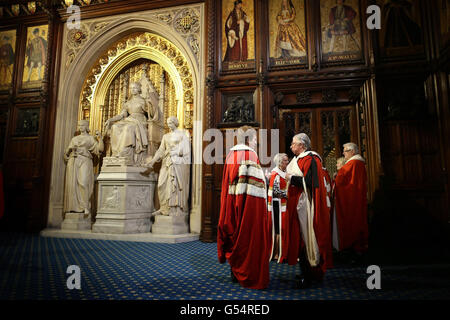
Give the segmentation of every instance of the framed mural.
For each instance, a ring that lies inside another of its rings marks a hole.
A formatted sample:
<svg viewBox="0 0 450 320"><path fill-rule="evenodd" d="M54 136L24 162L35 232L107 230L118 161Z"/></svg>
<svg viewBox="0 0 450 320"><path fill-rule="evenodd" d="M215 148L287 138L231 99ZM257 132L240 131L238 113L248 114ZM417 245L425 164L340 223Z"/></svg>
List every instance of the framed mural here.
<svg viewBox="0 0 450 320"><path fill-rule="evenodd" d="M37 136L39 132L40 112L40 107L34 107L32 108L19 108L17 112L16 123L14 133L15 136L22 136L22 137L26 136L30 137L31 136Z"/></svg>
<svg viewBox="0 0 450 320"><path fill-rule="evenodd" d="M245 124L250 125L255 125L255 112L254 93L250 92L240 93L227 94L222 96L222 113L221 122L219 127L230 126L240 126Z"/></svg>
<svg viewBox="0 0 450 320"><path fill-rule="evenodd" d="M255 70L255 36L254 13L254 0L222 0L221 13L221 26L222 66L222 72L242 72Z"/></svg>
<svg viewBox="0 0 450 320"><path fill-rule="evenodd" d="M14 65L15 59L16 37L16 30L9 30L5 31L1 31L0 34L0 90L8 90L12 86Z"/></svg>
<svg viewBox="0 0 450 320"><path fill-rule="evenodd" d="M419 54L423 52L423 30L420 17L420 10L419 1L415 0L376 0L381 9L382 20L381 29L379 33L380 54L385 57L390 57Z"/></svg>
<svg viewBox="0 0 450 320"><path fill-rule="evenodd" d="M307 65L307 40L306 36L307 32L306 27L305 0L269 0L268 7L269 43L269 67L278 67L296 65Z"/></svg>
<svg viewBox="0 0 450 320"><path fill-rule="evenodd" d="M359 0L320 0L320 19L321 41L322 63L327 64L339 64L343 62L361 61L363 57L362 50L363 47L361 39L361 14Z"/></svg>
<svg viewBox="0 0 450 320"><path fill-rule="evenodd" d="M43 25L39 26L27 27L27 34L25 54L22 81L22 89L35 88L39 88L43 79L45 70L45 65L47 54L48 25Z"/></svg>

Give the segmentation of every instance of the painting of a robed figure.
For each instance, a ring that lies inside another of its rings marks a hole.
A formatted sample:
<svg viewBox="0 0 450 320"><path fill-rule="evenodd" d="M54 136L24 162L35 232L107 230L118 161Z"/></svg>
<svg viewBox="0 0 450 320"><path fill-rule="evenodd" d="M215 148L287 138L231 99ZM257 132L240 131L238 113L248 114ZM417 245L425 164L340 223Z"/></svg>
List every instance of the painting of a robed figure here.
<svg viewBox="0 0 450 320"><path fill-rule="evenodd" d="M14 65L15 57L16 35L16 30L9 30L0 32L0 90L8 89L12 84L12 80Z"/></svg>
<svg viewBox="0 0 450 320"><path fill-rule="evenodd" d="M27 28L27 43L25 53L24 69L22 79L22 88L31 88L40 87L42 81L44 76L47 53L47 45L48 25L44 25L40 26L35 26Z"/></svg>
<svg viewBox="0 0 450 320"><path fill-rule="evenodd" d="M324 62L342 61L351 60L357 60L362 58L361 31L360 32L361 19L358 0L320 0L321 27L322 33L322 58Z"/></svg>
<svg viewBox="0 0 450 320"><path fill-rule="evenodd" d="M232 1L222 0L222 15L223 37L222 41L223 63L223 70L235 70L251 68L255 65L254 61L255 57L254 46L254 7L253 0L240 0Z"/></svg>
<svg viewBox="0 0 450 320"><path fill-rule="evenodd" d="M399 55L420 53L423 49L423 33L420 20L420 10L418 1L400 0L388 0L380 1L378 2L382 9L382 27L379 34L380 47L383 55L388 56L395 56Z"/></svg>
<svg viewBox="0 0 450 320"><path fill-rule="evenodd" d="M270 0L269 6L270 52L271 64L274 65L300 64L306 62L307 48L305 21L305 11L304 0Z"/></svg>

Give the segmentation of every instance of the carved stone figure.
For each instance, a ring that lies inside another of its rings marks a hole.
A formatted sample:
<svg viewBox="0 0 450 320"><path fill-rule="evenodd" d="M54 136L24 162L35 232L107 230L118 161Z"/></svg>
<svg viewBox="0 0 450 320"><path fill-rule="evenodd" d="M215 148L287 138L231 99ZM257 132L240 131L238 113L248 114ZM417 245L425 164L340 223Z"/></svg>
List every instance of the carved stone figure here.
<svg viewBox="0 0 450 320"><path fill-rule="evenodd" d="M109 119L105 123L105 129L111 129L110 133L112 154L113 157L125 157L130 165L142 165L147 157L148 139L146 111L151 120L158 112L158 106L153 102L157 99L144 99L141 95L141 83L135 82L131 84L131 97L124 103L122 111L117 115Z"/></svg>
<svg viewBox="0 0 450 320"><path fill-rule="evenodd" d="M103 151L104 147L103 141L100 132L96 131L96 138L89 134L89 122L86 120L80 120L78 123L79 135L72 138L69 145L65 150L64 157L67 162L65 186L64 205L64 213L72 212L83 213L86 220L90 215L91 206L90 201L93 192L94 182L94 177L92 157L94 155L98 156Z"/></svg>
<svg viewBox="0 0 450 320"><path fill-rule="evenodd" d="M162 164L158 179L158 194L160 205L160 209L154 215L159 214L169 216L183 216L188 214L188 201L190 181L190 142L187 133L183 130L177 128L179 124L178 119L172 116L167 119L167 124L171 132L165 134L162 139L161 144L151 161L146 166L149 168L141 174L148 175L152 169L154 164L162 160Z"/></svg>

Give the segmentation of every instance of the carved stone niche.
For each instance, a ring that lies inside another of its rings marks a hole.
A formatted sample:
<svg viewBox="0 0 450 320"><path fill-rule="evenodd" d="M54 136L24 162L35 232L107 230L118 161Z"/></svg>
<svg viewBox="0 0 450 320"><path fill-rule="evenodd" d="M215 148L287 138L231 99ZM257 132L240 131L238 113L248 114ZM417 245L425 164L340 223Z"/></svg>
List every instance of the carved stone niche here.
<svg viewBox="0 0 450 320"><path fill-rule="evenodd" d="M244 94L240 95L232 95L225 97L224 102L226 108L222 116L222 122L218 125L222 127L229 126L256 125L255 118L255 107L253 102L253 98L252 94Z"/></svg>

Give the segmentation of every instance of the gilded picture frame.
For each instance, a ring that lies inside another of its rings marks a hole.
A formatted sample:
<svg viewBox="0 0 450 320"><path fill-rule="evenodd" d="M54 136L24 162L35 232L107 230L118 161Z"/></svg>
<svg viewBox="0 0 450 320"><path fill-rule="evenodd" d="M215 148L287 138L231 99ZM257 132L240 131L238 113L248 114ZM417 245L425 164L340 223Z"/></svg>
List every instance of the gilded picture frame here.
<svg viewBox="0 0 450 320"><path fill-rule="evenodd" d="M27 89L40 88L43 80L45 71L47 56L48 25L40 25L38 26L32 26L27 28L25 54L23 62L22 82L21 89Z"/></svg>
<svg viewBox="0 0 450 320"><path fill-rule="evenodd" d="M12 87L14 67L15 65L16 41L16 29L0 31L0 91L5 91Z"/></svg>
<svg viewBox="0 0 450 320"><path fill-rule="evenodd" d="M307 57L308 49L306 15L306 0L268 0L268 7L269 44L269 68L274 69L278 68L285 69L291 67L305 67L309 58Z"/></svg>
<svg viewBox="0 0 450 320"><path fill-rule="evenodd" d="M224 73L241 73L254 71L256 66L255 59L256 55L255 48L255 5L254 0L221 0L221 19L219 19L221 27L219 28L221 36L221 51L221 71Z"/></svg>
<svg viewBox="0 0 450 320"><path fill-rule="evenodd" d="M321 63L325 65L332 64L345 64L358 62L362 62L363 58L363 48L361 27L362 23L360 4L360 0L320 0L320 25Z"/></svg>

